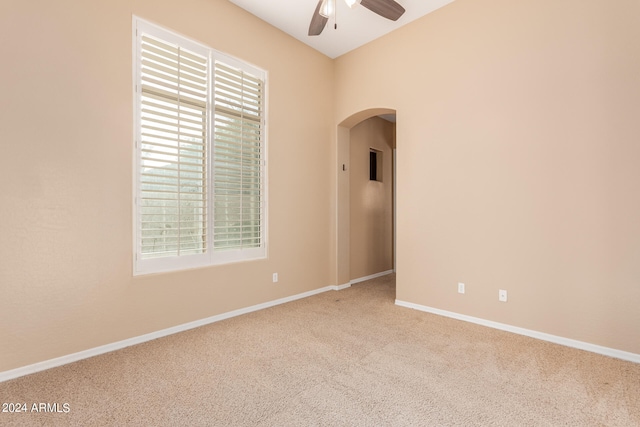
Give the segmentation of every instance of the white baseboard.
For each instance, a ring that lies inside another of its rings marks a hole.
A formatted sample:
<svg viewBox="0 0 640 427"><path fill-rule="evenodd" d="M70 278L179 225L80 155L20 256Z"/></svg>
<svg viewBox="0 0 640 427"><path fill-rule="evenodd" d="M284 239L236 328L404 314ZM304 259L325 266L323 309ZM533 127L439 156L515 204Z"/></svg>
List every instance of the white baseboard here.
<svg viewBox="0 0 640 427"><path fill-rule="evenodd" d="M349 288L350 286L351 288L351 283L348 283L340 285L332 286L332 289L337 291Z"/></svg>
<svg viewBox="0 0 640 427"><path fill-rule="evenodd" d="M395 270L391 269L393 270L389 270L363 277L356 279L351 280L349 284L351 285L355 284L369 280L384 276L395 272Z"/></svg>
<svg viewBox="0 0 640 427"><path fill-rule="evenodd" d="M640 363L640 354L633 353L615 349L580 341L509 325L474 317L439 309L398 300L394 303L399 306L447 317L472 323L529 337L599 354L636 363Z"/></svg>
<svg viewBox="0 0 640 427"><path fill-rule="evenodd" d="M301 299L332 290L340 290L344 285L339 286L329 286L299 294L221 314L143 335L82 351L41 362L29 365L11 370L0 372L0 383L9 380L71 363L149 341L220 321L245 314Z"/></svg>

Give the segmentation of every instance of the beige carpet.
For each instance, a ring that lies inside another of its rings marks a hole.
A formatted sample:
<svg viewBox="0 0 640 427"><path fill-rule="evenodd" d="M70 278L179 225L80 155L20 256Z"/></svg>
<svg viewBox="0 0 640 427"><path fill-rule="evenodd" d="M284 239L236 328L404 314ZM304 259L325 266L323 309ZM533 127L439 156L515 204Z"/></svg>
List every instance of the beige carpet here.
<svg viewBox="0 0 640 427"><path fill-rule="evenodd" d="M0 402L41 402L69 404L70 413L0 413L0 425L125 425L271 426L640 426L640 365L634 364L458 321L395 306L394 276L387 276L340 291L326 293L4 383L0 383Z"/></svg>

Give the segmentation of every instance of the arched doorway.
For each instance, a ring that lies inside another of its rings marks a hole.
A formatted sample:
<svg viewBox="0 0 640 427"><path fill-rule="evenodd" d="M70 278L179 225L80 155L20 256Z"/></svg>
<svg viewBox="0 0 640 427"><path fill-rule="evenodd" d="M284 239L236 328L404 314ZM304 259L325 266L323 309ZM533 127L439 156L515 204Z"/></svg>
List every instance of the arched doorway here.
<svg viewBox="0 0 640 427"><path fill-rule="evenodd" d="M337 131L337 152L338 166L337 189L337 283L343 287L375 275L370 273L385 274L395 269L395 124L396 110L387 108L373 108L354 114L339 123ZM375 132L385 129L385 120L393 123L393 141L389 143L376 136ZM381 155L380 162L385 164L385 173L374 178L370 173L377 152ZM376 217L381 215L390 220L389 226L376 223ZM352 146L352 130L355 144L357 138L357 147ZM387 206L380 206L382 198L387 202ZM383 244L387 246L378 248L370 246ZM358 222L353 226L354 216ZM375 271L381 268L387 271ZM389 144L388 151L384 144ZM362 141L370 137L370 141ZM355 190L359 194L352 194ZM391 262L388 258L390 252Z"/></svg>

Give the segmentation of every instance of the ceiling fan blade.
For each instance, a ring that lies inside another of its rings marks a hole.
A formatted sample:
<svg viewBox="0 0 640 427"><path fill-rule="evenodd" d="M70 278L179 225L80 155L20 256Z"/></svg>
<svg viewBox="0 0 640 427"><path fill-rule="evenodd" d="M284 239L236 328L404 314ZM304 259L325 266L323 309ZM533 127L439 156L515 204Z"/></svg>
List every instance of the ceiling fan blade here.
<svg viewBox="0 0 640 427"><path fill-rule="evenodd" d="M405 11L404 7L400 5L400 4L393 0L362 0L360 4L365 7L377 14L385 18L395 21L399 19L403 15Z"/></svg>
<svg viewBox="0 0 640 427"><path fill-rule="evenodd" d="M320 0L312 17L309 28L308 35L311 36L316 36L321 34L328 20L328 18L319 14L320 10L323 0Z"/></svg>

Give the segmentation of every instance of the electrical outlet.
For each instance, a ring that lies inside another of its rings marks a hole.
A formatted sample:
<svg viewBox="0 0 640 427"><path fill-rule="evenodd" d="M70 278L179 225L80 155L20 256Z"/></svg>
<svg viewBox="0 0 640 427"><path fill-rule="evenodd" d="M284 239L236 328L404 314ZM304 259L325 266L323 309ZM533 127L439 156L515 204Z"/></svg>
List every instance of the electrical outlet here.
<svg viewBox="0 0 640 427"><path fill-rule="evenodd" d="M273 283L274 283L278 282L278 273L273 273Z"/></svg>
<svg viewBox="0 0 640 427"><path fill-rule="evenodd" d="M499 290L499 301L503 302L507 302L507 291L505 290Z"/></svg>
<svg viewBox="0 0 640 427"><path fill-rule="evenodd" d="M465 284L463 283L458 283L458 293L463 294L465 293Z"/></svg>

